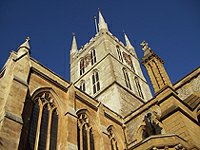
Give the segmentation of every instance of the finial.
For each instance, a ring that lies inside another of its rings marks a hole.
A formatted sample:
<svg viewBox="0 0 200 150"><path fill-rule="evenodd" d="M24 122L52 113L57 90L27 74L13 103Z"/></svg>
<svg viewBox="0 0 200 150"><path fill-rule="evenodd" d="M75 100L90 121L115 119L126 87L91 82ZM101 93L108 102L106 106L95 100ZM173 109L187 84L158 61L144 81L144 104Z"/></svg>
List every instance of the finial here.
<svg viewBox="0 0 200 150"><path fill-rule="evenodd" d="M143 42L139 45L143 46L142 50L144 50L144 51L148 49L151 50L151 48L149 47L147 42L145 41L141 41Z"/></svg>
<svg viewBox="0 0 200 150"><path fill-rule="evenodd" d="M96 33L98 33L98 28L97 21L97 17L96 16L92 17L94 18L94 21Z"/></svg>
<svg viewBox="0 0 200 150"><path fill-rule="evenodd" d="M73 31L72 35L75 36L75 33Z"/></svg>
<svg viewBox="0 0 200 150"><path fill-rule="evenodd" d="M28 36L26 39L26 41L30 41L30 37Z"/></svg>
<svg viewBox="0 0 200 150"><path fill-rule="evenodd" d="M123 28L123 32L125 35L125 30Z"/></svg>
<svg viewBox="0 0 200 150"><path fill-rule="evenodd" d="M72 42L71 53L77 53L78 50L77 45L75 33L73 31L72 35L73 37L72 38Z"/></svg>

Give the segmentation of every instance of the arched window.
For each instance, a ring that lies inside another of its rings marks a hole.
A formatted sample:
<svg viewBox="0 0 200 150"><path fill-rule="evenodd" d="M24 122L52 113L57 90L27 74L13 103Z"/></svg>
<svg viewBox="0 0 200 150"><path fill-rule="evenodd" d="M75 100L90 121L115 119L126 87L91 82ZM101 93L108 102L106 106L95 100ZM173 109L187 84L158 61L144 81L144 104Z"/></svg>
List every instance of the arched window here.
<svg viewBox="0 0 200 150"><path fill-rule="evenodd" d="M85 70L85 63L83 57L80 61L80 75L84 74Z"/></svg>
<svg viewBox="0 0 200 150"><path fill-rule="evenodd" d="M58 117L56 109L54 105L53 100L49 93L44 93L37 97L36 99L32 109L32 113L30 119L30 123L27 144L27 149L33 150L34 149L46 150L47 149L56 150L57 141L58 121Z"/></svg>
<svg viewBox="0 0 200 150"><path fill-rule="evenodd" d="M95 49L92 49L91 52L91 65L92 65L96 63L96 54Z"/></svg>
<svg viewBox="0 0 200 150"><path fill-rule="evenodd" d="M119 60L122 62L123 62L123 59L121 51L118 45L116 47L118 55Z"/></svg>
<svg viewBox="0 0 200 150"><path fill-rule="evenodd" d="M138 94L141 98L144 98L141 87L139 81L138 77L135 77L134 81L135 81L136 86Z"/></svg>
<svg viewBox="0 0 200 150"><path fill-rule="evenodd" d="M118 150L118 147L117 142L113 133L112 126L107 129L108 133L108 138L109 136L111 146L111 150Z"/></svg>
<svg viewBox="0 0 200 150"><path fill-rule="evenodd" d="M81 150L95 150L94 139L92 128L89 123L89 120L86 114L79 114L78 117L78 135L77 133L78 137L78 149Z"/></svg>
<svg viewBox="0 0 200 150"><path fill-rule="evenodd" d="M94 71L92 77L93 93L94 94L98 91L100 90L99 75L98 71Z"/></svg>
<svg viewBox="0 0 200 150"><path fill-rule="evenodd" d="M131 88L131 86L128 74L125 68L121 69L123 70L123 72L125 80L126 85L130 90Z"/></svg>
<svg viewBox="0 0 200 150"><path fill-rule="evenodd" d="M83 79L80 83L80 90L84 91L85 93L86 89L85 82Z"/></svg>

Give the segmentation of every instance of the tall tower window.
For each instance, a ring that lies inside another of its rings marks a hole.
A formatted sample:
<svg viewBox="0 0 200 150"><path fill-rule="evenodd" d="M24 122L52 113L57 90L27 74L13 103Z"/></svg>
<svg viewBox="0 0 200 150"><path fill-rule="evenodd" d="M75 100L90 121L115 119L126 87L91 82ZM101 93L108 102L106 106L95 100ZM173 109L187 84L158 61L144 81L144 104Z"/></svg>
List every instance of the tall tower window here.
<svg viewBox="0 0 200 150"><path fill-rule="evenodd" d="M27 143L27 149L36 149L45 150L47 149L56 150L57 141L58 121L58 117L56 109L53 103L53 100L49 94L50 93L42 93L41 96L36 99L32 109L32 113L30 119L30 124Z"/></svg>
<svg viewBox="0 0 200 150"><path fill-rule="evenodd" d="M98 71L94 71L92 77L93 93L94 94L98 91L100 90L99 75Z"/></svg>
<svg viewBox="0 0 200 150"><path fill-rule="evenodd" d="M81 114L79 115L78 116L78 149L85 150L95 150L94 139L93 132L92 128L89 123L89 120L86 114Z"/></svg>
<svg viewBox="0 0 200 150"><path fill-rule="evenodd" d="M80 75L84 74L85 70L85 63L83 57L80 61Z"/></svg>
<svg viewBox="0 0 200 150"><path fill-rule="evenodd" d="M127 72L125 68L121 69L123 70L124 77L126 85L130 90L131 88L131 86L129 77Z"/></svg>
<svg viewBox="0 0 200 150"><path fill-rule="evenodd" d="M134 81L135 81L136 86L138 94L141 98L144 98L141 87L139 81L138 77L135 77Z"/></svg>
<svg viewBox="0 0 200 150"><path fill-rule="evenodd" d="M84 91L85 93L86 89L85 82L83 79L80 83L80 90Z"/></svg>
<svg viewBox="0 0 200 150"><path fill-rule="evenodd" d="M119 60L122 62L123 62L123 59L121 51L119 47L120 46L116 46L117 51Z"/></svg>
<svg viewBox="0 0 200 150"><path fill-rule="evenodd" d="M91 65L92 65L96 63L96 54L95 49L92 49L91 52Z"/></svg>

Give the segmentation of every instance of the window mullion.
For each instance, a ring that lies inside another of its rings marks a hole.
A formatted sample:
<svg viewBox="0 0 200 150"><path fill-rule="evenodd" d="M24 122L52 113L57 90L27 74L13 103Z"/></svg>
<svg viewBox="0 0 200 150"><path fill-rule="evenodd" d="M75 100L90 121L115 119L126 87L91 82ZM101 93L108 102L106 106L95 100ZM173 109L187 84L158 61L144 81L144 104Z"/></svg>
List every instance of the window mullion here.
<svg viewBox="0 0 200 150"><path fill-rule="evenodd" d="M37 128L35 141L35 145L34 150L38 150L39 139L40 133L41 117L42 118L43 107L44 105L42 103L40 97L39 100L38 99L40 109L39 114Z"/></svg>
<svg viewBox="0 0 200 150"><path fill-rule="evenodd" d="M50 109L50 106L48 106L49 112L48 124L47 137L46 150L49 150L50 144L50 137L51 129L52 115L52 109Z"/></svg>
<svg viewBox="0 0 200 150"><path fill-rule="evenodd" d="M80 139L79 137L80 143L80 150L83 150L83 134L82 133L83 127L82 123L79 127L80 131L79 129L80 133L79 131L80 135Z"/></svg>
<svg viewBox="0 0 200 150"><path fill-rule="evenodd" d="M90 143L91 145L90 140L90 127L87 127L86 131L87 129L87 138L88 144L87 147L88 145L88 150L92 149L91 148Z"/></svg>

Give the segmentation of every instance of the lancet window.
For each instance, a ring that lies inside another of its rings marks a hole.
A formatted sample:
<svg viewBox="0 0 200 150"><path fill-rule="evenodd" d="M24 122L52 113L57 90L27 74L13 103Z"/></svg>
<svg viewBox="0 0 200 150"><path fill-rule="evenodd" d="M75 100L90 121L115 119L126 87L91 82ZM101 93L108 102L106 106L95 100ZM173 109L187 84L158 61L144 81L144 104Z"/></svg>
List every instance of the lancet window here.
<svg viewBox="0 0 200 150"><path fill-rule="evenodd" d="M137 90L138 94L141 98L144 98L141 87L139 81L138 77L135 77L134 79Z"/></svg>
<svg viewBox="0 0 200 150"><path fill-rule="evenodd" d="M58 116L56 108L54 104L54 100L52 98L49 93L44 93L35 99L30 119L30 123L28 136L27 145L27 149L33 150L34 149L46 150L47 149L56 150L57 143L58 125Z"/></svg>
<svg viewBox="0 0 200 150"><path fill-rule="evenodd" d="M111 127L107 129L108 131L108 136L110 140L111 148L111 150L118 150L118 147L117 142L113 133L113 131Z"/></svg>
<svg viewBox="0 0 200 150"><path fill-rule="evenodd" d="M83 58L80 60L80 75L84 74L85 70L85 62Z"/></svg>
<svg viewBox="0 0 200 150"><path fill-rule="evenodd" d="M78 140L77 138L78 142L78 149L81 150L95 150L94 139L93 131L91 125L90 127L89 119L85 113L81 114L79 114L78 117Z"/></svg>
<svg viewBox="0 0 200 150"><path fill-rule="evenodd" d="M92 49L91 52L91 65L95 64L96 62L96 53L95 49Z"/></svg>
<svg viewBox="0 0 200 150"><path fill-rule="evenodd" d="M123 70L123 72L125 80L126 85L130 90L131 88L131 86L129 77L127 72L125 68L121 69Z"/></svg>
<svg viewBox="0 0 200 150"><path fill-rule="evenodd" d="M85 93L86 89L85 82L83 79L80 83L80 90L84 91Z"/></svg>
<svg viewBox="0 0 200 150"><path fill-rule="evenodd" d="M123 59L121 51L119 47L120 46L116 46L118 57L121 62L123 62Z"/></svg>
<svg viewBox="0 0 200 150"><path fill-rule="evenodd" d="M98 71L94 71L92 77L93 93L94 94L98 91L100 90L100 84L99 79L99 75Z"/></svg>

